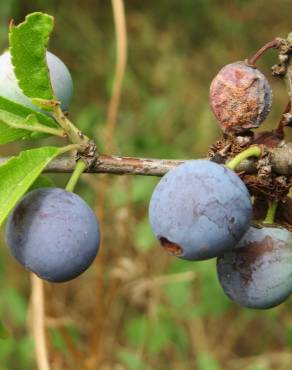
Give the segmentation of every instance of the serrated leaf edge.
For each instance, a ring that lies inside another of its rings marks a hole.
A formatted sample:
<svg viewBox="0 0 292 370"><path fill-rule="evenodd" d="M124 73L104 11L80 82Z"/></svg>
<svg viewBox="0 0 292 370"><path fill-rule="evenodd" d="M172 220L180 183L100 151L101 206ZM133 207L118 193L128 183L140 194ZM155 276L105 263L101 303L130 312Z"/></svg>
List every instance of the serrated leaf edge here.
<svg viewBox="0 0 292 370"><path fill-rule="evenodd" d="M23 90L21 85L22 85L21 81L18 79L17 74L17 69L14 64L14 60L13 53L11 52L13 48L13 46L11 46L12 41L11 40L11 36L14 28L18 28L18 29L25 25L26 23L30 23L32 17L39 16L43 16L51 20L52 24L51 30L50 31L44 39L42 48L44 52L43 54L44 56L43 61L47 67L47 73L48 73L50 89L54 100L56 99L52 86L49 73L49 69L47 65L46 55L46 51L48 46L49 41L49 37L52 32L53 31L55 22L54 21L54 17L42 12L35 12L28 14L25 18L25 20L17 25L15 25L14 20L11 21L9 27L9 32L8 36L9 40L9 45L10 45L8 49L10 53L12 66L18 83L19 88L20 88L24 95L28 97L32 102L34 104L33 100L39 98L37 97L33 97L27 96Z"/></svg>

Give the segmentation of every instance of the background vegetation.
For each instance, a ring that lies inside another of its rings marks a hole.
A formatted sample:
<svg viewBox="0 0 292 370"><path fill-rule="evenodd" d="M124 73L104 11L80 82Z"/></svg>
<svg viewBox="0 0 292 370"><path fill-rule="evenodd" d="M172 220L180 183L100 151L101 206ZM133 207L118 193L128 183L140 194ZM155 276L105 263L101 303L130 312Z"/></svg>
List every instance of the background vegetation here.
<svg viewBox="0 0 292 370"><path fill-rule="evenodd" d="M153 238L148 224L147 211L150 195L158 179L143 177L126 177L99 175L84 175L77 190L92 206L103 220L103 248L93 267L79 278L67 284L46 284L47 333L52 370L209 370L232 369L253 370L290 369L292 361L292 300L274 309L261 311L238 308L223 295L216 278L214 260L197 263L184 262L173 258L164 253ZM208 104L208 91L211 80L223 65L250 57L260 46L278 36L286 36L291 30L291 0L247 0L180 0L140 1L126 0L128 40L128 62L115 136L115 154L169 158L197 158L205 155L208 146L219 137L219 131ZM21 21L27 13L38 10L55 15L56 25L49 49L62 58L69 67L74 79L75 93L70 116L85 132L95 138L101 152L105 148L104 129L112 85L115 62L115 38L111 2L99 0L45 0L8 0L0 2L0 45L3 50L7 45L8 20ZM33 342L29 332L29 302L30 288L28 274L8 255L2 235L0 242L0 314L10 334L8 340L0 340L0 370L35 370ZM275 52L270 51L259 64L270 80L275 95L272 111L263 129L276 124L287 100L283 82L272 78L269 69L277 61ZM8 155L27 144L20 143L0 147L0 155ZM100 196L106 183L107 189L105 207L100 209ZM68 176L55 174L54 179L59 186L64 185Z"/></svg>

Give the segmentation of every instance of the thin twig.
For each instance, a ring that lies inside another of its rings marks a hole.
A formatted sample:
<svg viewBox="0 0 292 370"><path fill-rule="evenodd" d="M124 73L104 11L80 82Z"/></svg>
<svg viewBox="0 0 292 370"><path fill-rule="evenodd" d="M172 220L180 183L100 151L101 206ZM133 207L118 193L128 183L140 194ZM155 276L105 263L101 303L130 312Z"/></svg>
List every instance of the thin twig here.
<svg viewBox="0 0 292 370"><path fill-rule="evenodd" d="M176 160L161 159L134 157L100 155L97 163L86 171L86 173L104 173L116 175L131 175L154 176L160 177L162 176L172 169L186 161L186 159ZM291 176L292 174L292 145L288 143L288 145L270 150L271 158L271 163L273 170L276 174ZM76 165L75 159L72 157L62 157L52 160L44 170L44 173L69 173L73 172ZM248 173L254 173L256 170L256 161L252 160L245 160L237 167L236 171L240 172L244 171ZM0 165L10 159L10 157L0 157Z"/></svg>
<svg viewBox="0 0 292 370"><path fill-rule="evenodd" d="M31 273L31 290L32 288L31 297L31 320L32 334L34 338L36 358L38 370L50 370L50 367L48 359L45 330L45 319L44 296L44 292L43 281L36 276L35 274Z"/></svg>

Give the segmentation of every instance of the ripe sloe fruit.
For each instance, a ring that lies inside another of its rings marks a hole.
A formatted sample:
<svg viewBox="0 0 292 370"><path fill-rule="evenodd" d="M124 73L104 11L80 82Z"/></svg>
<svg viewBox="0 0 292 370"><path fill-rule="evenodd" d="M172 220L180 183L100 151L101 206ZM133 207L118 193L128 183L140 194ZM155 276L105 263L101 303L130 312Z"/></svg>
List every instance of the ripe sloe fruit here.
<svg viewBox="0 0 292 370"><path fill-rule="evenodd" d="M43 188L31 191L17 205L8 219L6 227L6 237L8 246L12 255L26 268L46 280L54 282L62 282L70 280L76 277L88 268L98 253L100 237L99 228L95 215L82 198L75 194L59 188Z"/></svg>
<svg viewBox="0 0 292 370"><path fill-rule="evenodd" d="M223 131L227 133L239 133L252 128L257 128L264 121L268 114L272 103L272 90L265 76L257 69L248 65L244 61L240 61L230 64L222 68L213 80L210 87L210 101L211 107Z"/></svg>
<svg viewBox="0 0 292 370"><path fill-rule="evenodd" d="M214 257L228 249L233 248L250 226L252 208L249 193L244 183L234 172L223 166L207 160L190 160L169 171L160 181L153 192L149 208L150 223L154 233L164 248L170 253L184 259L191 260L202 260Z"/></svg>
<svg viewBox="0 0 292 370"><path fill-rule="evenodd" d="M73 82L69 71L63 62L55 55L47 51L46 56L53 90L56 96L61 103L61 107L63 111L67 111L73 94ZM39 110L30 100L29 98L24 95L18 84L11 61L10 53L7 51L0 56L0 96L35 110Z"/></svg>
<svg viewBox="0 0 292 370"><path fill-rule="evenodd" d="M292 233L285 229L274 226L256 227L252 226L233 250L225 252L217 261L217 270L220 283L227 296L241 306L260 309L270 308L280 304L292 293Z"/></svg>

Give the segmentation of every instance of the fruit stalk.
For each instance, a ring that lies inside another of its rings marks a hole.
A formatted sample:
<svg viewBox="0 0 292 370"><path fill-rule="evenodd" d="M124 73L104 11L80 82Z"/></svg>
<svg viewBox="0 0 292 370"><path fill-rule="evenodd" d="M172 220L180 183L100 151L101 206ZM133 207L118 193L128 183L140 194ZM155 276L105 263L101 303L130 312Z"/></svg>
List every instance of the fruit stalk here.
<svg viewBox="0 0 292 370"><path fill-rule="evenodd" d="M235 170L242 161L249 158L250 157L260 157L262 153L262 151L260 147L258 146L252 146L237 155L231 160L227 163L226 167L227 167L232 170Z"/></svg>
<svg viewBox="0 0 292 370"><path fill-rule="evenodd" d="M82 173L86 170L87 166L87 165L83 160L79 160L76 165L74 170L67 184L66 189L67 191L74 192L75 187Z"/></svg>
<svg viewBox="0 0 292 370"><path fill-rule="evenodd" d="M248 60L248 64L251 66L255 66L258 60L264 53L270 49L274 48L278 48L279 46L279 40L276 39L271 41L266 44L255 53L253 57Z"/></svg>
<svg viewBox="0 0 292 370"><path fill-rule="evenodd" d="M264 221L265 224L273 224L274 222L275 217L278 204L277 202L272 201L268 203L270 204L269 205L265 220Z"/></svg>

